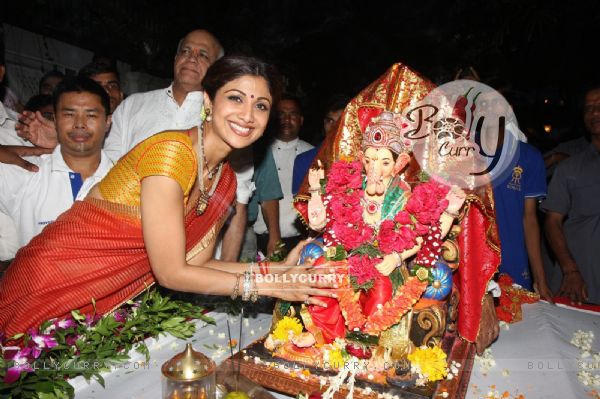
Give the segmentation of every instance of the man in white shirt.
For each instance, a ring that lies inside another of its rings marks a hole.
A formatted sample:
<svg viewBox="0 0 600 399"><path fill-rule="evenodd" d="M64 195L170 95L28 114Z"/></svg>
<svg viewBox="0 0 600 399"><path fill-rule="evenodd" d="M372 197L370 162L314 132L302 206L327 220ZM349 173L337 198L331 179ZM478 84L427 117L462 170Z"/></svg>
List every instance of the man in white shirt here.
<svg viewBox="0 0 600 399"><path fill-rule="evenodd" d="M303 123L303 117L299 101L295 98L288 96L281 99L277 106L277 115L279 119L279 128L275 139L270 147L275 163L283 197L279 202L279 226L281 238L289 251L302 239L301 231L297 228L297 214L293 206L292 181L294 161L297 155L312 149L312 145L298 138L299 133ZM263 251L269 251L269 231L261 208L254 226L254 230L257 235L257 246ZM256 185L261 183L257 180Z"/></svg>
<svg viewBox="0 0 600 399"><path fill-rule="evenodd" d="M225 53L218 40L209 32L204 30L196 30L187 34L179 43L174 61L174 81L168 88L142 93L133 94L123 101L113 114L113 125L106 141L104 149L108 154L115 161L140 142L154 134L166 130L178 130L189 129L202 123L201 113L203 105L203 95L201 82L209 66ZM235 213L224 235L221 256L223 260L236 261L239 255L246 225L247 215L247 204L252 194L251 177L252 159L250 155L246 164L240 165L233 163L238 183Z"/></svg>
<svg viewBox="0 0 600 399"><path fill-rule="evenodd" d="M11 259L13 255L18 249L18 243L16 227L10 216L0 211L0 262ZM14 132L14 128L16 117L9 109L4 107L4 103L0 102L0 145L11 145L16 136ZM23 145L21 143L17 145Z"/></svg>
<svg viewBox="0 0 600 399"><path fill-rule="evenodd" d="M156 133L166 130L184 130L200 125L202 121L201 114L203 103L203 96L201 82L209 66L224 54L223 48L218 41L210 32L203 30L194 30L186 35L179 43L174 61L174 79L172 84L166 88L143 93L132 94L117 107L112 117L112 127L104 145L104 150L114 162L140 142ZM238 260L247 220L247 211L246 206L252 194L251 180L252 172L242 174L236 173L238 179L237 202L234 215L225 233L221 259L231 261ZM234 171L243 173L249 167L242 165ZM252 160L250 156L248 163L252 168ZM249 174L250 178L242 178Z"/></svg>
<svg viewBox="0 0 600 399"><path fill-rule="evenodd" d="M188 129L197 126L201 123L201 112L203 104L203 96L201 82L209 66L223 55L223 50L217 39L210 33L204 30L196 30L187 34L179 43L174 61L174 79L172 84L166 88L143 93L132 94L117 107L113 116L113 125L106 141L104 149L115 162L123 155L140 142L158 132L169 129L176 130Z"/></svg>
<svg viewBox="0 0 600 399"><path fill-rule="evenodd" d="M31 158L28 160L38 166L38 172L30 172L15 165L0 164L0 211L10 216L16 227L19 247L24 246L49 223L54 221L59 215L72 206L74 200L82 200L93 186L102 179L112 166L112 162L102 151L102 146L110 124L109 97L102 87L88 78L79 77L65 79L57 86L54 102L57 135L59 144L51 154Z"/></svg>

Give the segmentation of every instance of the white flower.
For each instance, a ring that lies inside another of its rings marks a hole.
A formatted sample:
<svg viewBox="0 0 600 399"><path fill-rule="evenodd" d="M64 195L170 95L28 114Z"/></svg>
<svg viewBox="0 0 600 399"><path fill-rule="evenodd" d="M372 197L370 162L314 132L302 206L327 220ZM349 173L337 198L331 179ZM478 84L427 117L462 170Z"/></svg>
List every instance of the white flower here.
<svg viewBox="0 0 600 399"><path fill-rule="evenodd" d="M508 377L510 374L510 370L506 369L503 369L502 372L502 376L504 377Z"/></svg>
<svg viewBox="0 0 600 399"><path fill-rule="evenodd" d="M219 339L225 339L225 333L219 333L218 336Z"/></svg>

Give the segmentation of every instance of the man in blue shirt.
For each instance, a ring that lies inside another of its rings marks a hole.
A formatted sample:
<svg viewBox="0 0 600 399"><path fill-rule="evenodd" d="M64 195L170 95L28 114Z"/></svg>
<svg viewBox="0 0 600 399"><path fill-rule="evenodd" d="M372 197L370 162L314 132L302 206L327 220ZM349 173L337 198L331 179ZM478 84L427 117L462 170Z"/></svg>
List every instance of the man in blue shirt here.
<svg viewBox="0 0 600 399"><path fill-rule="evenodd" d="M494 193L496 212L496 219L500 236L502 261L499 270L510 275L514 282L529 290L535 289L544 299L551 300L551 294L546 281L541 254L540 228L537 217L537 202L546 196L545 168L541 153L531 145L523 142L519 142L517 157L513 165L512 170L504 180L498 184L494 184Z"/></svg>

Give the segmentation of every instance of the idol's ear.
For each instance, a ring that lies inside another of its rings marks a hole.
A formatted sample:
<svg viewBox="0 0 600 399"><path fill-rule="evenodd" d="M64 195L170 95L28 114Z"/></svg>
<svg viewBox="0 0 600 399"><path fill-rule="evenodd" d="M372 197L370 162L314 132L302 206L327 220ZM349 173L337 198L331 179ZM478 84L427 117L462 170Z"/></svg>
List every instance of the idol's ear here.
<svg viewBox="0 0 600 399"><path fill-rule="evenodd" d="M394 175L397 175L403 171L410 161L410 156L407 152L403 152L398 155L398 157L394 166L394 170L393 171Z"/></svg>
<svg viewBox="0 0 600 399"><path fill-rule="evenodd" d="M358 153L358 158L360 162L364 165L365 157L363 149L362 151L361 149Z"/></svg>

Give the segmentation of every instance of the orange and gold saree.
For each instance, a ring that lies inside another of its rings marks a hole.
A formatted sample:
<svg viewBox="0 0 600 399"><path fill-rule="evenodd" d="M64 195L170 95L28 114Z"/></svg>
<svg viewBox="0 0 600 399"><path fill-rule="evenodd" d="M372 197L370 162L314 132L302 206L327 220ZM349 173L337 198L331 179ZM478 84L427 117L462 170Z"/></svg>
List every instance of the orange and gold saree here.
<svg viewBox="0 0 600 399"><path fill-rule="evenodd" d="M228 214L228 210L235 196L236 179L229 165L225 165L216 189L205 212L199 217L195 211L199 190L192 189L196 178L197 163L189 137L183 133L166 132L155 135L143 142L123 157L100 184L102 193L111 193L106 188L116 188L111 197L127 198L137 205L93 199L76 202L73 207L48 226L25 247L20 250L0 283L0 331L9 336L34 328L47 319L66 316L74 309L93 312L93 300L97 314L107 313L133 297L155 282L143 241L139 204L140 180L149 175L172 175L182 186L186 200L185 230L186 234L186 256L188 260L213 242Z"/></svg>

